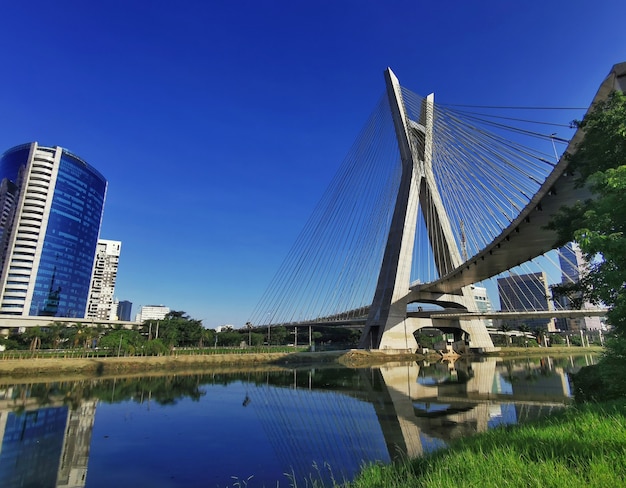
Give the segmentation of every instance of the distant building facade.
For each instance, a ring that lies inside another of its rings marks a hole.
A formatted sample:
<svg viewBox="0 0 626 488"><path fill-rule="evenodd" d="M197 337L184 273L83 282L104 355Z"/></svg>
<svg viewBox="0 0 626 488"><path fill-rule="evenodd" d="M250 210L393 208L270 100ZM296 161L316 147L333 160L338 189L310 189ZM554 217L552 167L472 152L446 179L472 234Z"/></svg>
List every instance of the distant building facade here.
<svg viewBox="0 0 626 488"><path fill-rule="evenodd" d="M60 147L43 147L34 142L12 148L0 156L0 314L16 316L85 317L87 311L95 253L99 235L107 184L106 179L95 169L79 157Z"/></svg>
<svg viewBox="0 0 626 488"><path fill-rule="evenodd" d="M137 315L135 321L141 323L145 322L147 320L160 320L164 319L166 315L170 313L170 308L162 305L147 305L141 307L140 311Z"/></svg>
<svg viewBox="0 0 626 488"><path fill-rule="evenodd" d="M117 307L117 312L118 320L127 321L131 321L132 311L132 306L133 306L132 302L125 300L118 302Z"/></svg>
<svg viewBox="0 0 626 488"><path fill-rule="evenodd" d="M578 282L587 268L587 263L584 258L582 252L576 243L572 242L560 248L558 253L562 276L561 281L562 284L568 284ZM573 331L588 330L600 330L602 327L600 317L579 317L575 318L569 318L559 319L558 324L560 329ZM565 296L561 296L558 300L563 309L572 309L572 304L569 298ZM595 308L591 303L583 303L582 309L590 309Z"/></svg>
<svg viewBox="0 0 626 488"><path fill-rule="evenodd" d="M486 288L473 285L471 285L471 290L474 301L478 312L487 313L492 311L492 307L491 302L489 298L488 293ZM494 325L492 319L482 319L481 322L483 322L486 327L490 328Z"/></svg>
<svg viewBox="0 0 626 488"><path fill-rule="evenodd" d="M100 239L98 242L94 263L89 303L87 313L87 317L101 320L117 320L117 306L114 307L114 294L122 242L118 241Z"/></svg>
<svg viewBox="0 0 626 488"><path fill-rule="evenodd" d="M541 272L498 278L497 283L502 312L518 312L554 310L546 274ZM538 329L545 328L549 331L556 331L555 319L535 318L508 320L507 324L514 328L525 325L531 329Z"/></svg>

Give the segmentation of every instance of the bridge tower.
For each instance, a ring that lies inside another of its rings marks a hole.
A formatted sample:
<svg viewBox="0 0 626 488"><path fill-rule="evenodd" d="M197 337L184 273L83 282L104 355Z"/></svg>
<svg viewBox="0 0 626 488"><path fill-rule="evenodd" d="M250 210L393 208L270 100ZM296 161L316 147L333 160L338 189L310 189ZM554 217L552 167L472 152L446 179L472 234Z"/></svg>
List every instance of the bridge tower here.
<svg viewBox="0 0 626 488"><path fill-rule="evenodd" d="M432 249L438 249L433 254L439 276L443 276L462 264L462 259L452 232L451 226L438 189L432 167L434 95L429 95L423 102L419 121L410 120L405 107L399 82L391 70L387 69L385 73L386 87L402 164L402 173L385 250L374 297L359 346L363 348L415 350L418 346L413 333L421 328L437 326L429 317L408 317L406 308L410 302L423 301L443 304L463 310L475 311L475 304L469 287L464 287L455 294L421 297L418 291L410 289L410 276L418 213L418 206L422 209L427 228L429 241ZM470 346L487 350L494 348L485 326L480 322L475 320L444 324L446 329L451 329L463 336Z"/></svg>

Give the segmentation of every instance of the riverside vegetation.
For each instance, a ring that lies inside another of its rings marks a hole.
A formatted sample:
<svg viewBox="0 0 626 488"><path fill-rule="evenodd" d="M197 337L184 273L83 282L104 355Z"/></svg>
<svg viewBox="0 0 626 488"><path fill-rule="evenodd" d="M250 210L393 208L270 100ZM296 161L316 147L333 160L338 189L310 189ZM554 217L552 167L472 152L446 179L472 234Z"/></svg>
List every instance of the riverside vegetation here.
<svg viewBox="0 0 626 488"><path fill-rule="evenodd" d="M352 488L364 488L385 487L439 488L465 486L496 487L605 487L626 485L626 406L622 401L611 403L578 405L535 424L490 430L483 434L462 439L444 450L413 460L407 460L386 466L378 465L367 467L354 482L346 485Z"/></svg>

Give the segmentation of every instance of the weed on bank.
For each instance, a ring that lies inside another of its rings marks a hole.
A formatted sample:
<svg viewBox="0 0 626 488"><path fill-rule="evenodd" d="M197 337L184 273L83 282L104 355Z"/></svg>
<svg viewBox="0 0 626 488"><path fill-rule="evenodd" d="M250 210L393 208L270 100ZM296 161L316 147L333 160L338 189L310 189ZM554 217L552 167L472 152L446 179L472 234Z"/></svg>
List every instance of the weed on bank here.
<svg viewBox="0 0 626 488"><path fill-rule="evenodd" d="M389 465L376 465L365 468L356 480L346 486L352 488L396 487L455 488L459 486L482 487L593 487L626 486L626 406L621 402L602 404L587 404L571 407L564 412L535 423L494 429L477 436L462 439L451 444L449 448L415 459Z"/></svg>

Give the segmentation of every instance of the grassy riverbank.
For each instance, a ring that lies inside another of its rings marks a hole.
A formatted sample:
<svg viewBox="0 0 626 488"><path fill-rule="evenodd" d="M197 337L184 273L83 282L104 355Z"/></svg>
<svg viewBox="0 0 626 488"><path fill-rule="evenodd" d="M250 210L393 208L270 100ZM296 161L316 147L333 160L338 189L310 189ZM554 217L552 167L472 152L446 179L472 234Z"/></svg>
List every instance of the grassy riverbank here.
<svg viewBox="0 0 626 488"><path fill-rule="evenodd" d="M378 465L366 468L356 480L346 486L352 488L377 488L381 486L395 488L439 488L465 486L496 487L593 487L626 486L626 406L623 402L608 404L588 404L572 407L562 413L547 418L537 423L491 430L482 434L460 440L448 448L420 458L384 466Z"/></svg>

